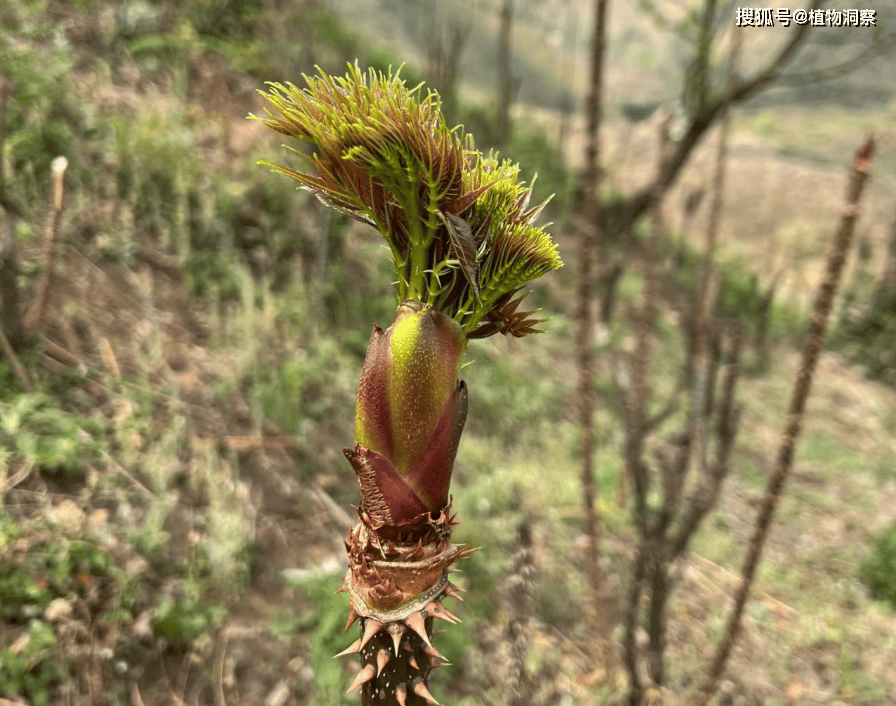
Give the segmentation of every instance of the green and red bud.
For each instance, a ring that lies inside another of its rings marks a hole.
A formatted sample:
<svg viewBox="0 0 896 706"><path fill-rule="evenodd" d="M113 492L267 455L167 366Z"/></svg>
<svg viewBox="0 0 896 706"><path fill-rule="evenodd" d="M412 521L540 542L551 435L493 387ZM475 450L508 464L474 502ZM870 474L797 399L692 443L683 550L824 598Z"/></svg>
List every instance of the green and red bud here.
<svg viewBox="0 0 896 706"><path fill-rule="evenodd" d="M394 323L386 330L375 327L371 337L361 377L356 412L356 448L345 451L359 478L364 506L375 526L407 524L424 512L438 512L446 505L453 465L467 413L467 388L458 378L462 358L466 348L466 338L459 324L440 312L419 302L411 301L400 306Z"/></svg>

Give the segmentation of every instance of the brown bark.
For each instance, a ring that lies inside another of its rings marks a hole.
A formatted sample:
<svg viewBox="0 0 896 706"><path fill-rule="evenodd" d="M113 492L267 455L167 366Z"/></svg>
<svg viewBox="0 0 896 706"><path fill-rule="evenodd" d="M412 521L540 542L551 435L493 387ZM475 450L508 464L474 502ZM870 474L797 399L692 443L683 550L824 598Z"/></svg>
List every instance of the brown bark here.
<svg viewBox="0 0 896 706"><path fill-rule="evenodd" d="M858 215L858 207L870 170L870 161L874 145L873 137L869 137L857 153L849 180L844 211L827 264L825 276L816 294L809 330L805 340L803 355L792 396L789 412L777 458L754 527L741 573L741 582L735 595L734 604L724 636L719 644L693 702L697 706L704 706L715 691L726 666L729 655L739 635L744 611L776 509L792 467L794 452L801 432L804 413L817 363L823 346L827 324Z"/></svg>

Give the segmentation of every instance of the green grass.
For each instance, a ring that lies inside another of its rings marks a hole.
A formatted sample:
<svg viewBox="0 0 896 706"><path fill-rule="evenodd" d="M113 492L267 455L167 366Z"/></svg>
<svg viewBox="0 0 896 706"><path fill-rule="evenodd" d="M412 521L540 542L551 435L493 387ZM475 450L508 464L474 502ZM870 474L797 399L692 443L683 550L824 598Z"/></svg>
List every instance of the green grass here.
<svg viewBox="0 0 896 706"><path fill-rule="evenodd" d="M762 109L757 112L745 112L735 119L735 128L764 138L779 154L788 158L840 166L844 161L844 157L851 154L864 136L870 133L880 133L888 130L894 117L891 110L846 108L830 104L822 107L794 105ZM880 155L880 160L876 160L876 165L891 173L896 166L896 161L886 155Z"/></svg>

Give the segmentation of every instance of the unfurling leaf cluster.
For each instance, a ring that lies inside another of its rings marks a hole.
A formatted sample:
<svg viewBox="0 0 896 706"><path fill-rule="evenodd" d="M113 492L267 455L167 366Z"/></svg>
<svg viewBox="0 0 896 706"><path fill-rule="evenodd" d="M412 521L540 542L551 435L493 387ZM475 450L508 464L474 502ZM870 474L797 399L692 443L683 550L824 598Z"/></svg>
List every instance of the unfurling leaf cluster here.
<svg viewBox="0 0 896 706"><path fill-rule="evenodd" d="M263 94L271 106L259 122L288 137L311 143L315 149L311 157L294 150L316 173L307 173L272 163L275 170L291 177L328 204L376 228L388 242L396 269L398 303L413 300L429 305L458 322L469 337L482 337L501 332L522 336L535 331L530 312L516 312L520 298L513 299L524 284L562 265L555 245L543 227L533 225L544 205L529 207L532 188L519 181L519 166L479 152L461 127L449 128L442 114L438 94L421 86L409 90L397 74L363 73L355 64L345 77L305 76L306 88L272 82Z"/></svg>

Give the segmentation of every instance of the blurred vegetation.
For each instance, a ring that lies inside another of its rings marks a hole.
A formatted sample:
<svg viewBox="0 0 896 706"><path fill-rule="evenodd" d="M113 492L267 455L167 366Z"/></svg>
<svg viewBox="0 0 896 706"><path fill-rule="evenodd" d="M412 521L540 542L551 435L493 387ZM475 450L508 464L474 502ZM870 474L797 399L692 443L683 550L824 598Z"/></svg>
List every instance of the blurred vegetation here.
<svg viewBox="0 0 896 706"><path fill-rule="evenodd" d="M841 318L835 344L870 376L896 386L896 307L896 292L882 292L869 290L867 279L865 283L857 282L847 294L841 313Z"/></svg>
<svg viewBox="0 0 896 706"><path fill-rule="evenodd" d="M870 551L861 566L860 573L863 582L867 585L875 599L888 603L896 611L896 522L893 522L873 539Z"/></svg>

